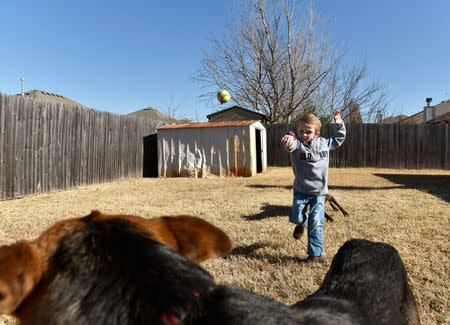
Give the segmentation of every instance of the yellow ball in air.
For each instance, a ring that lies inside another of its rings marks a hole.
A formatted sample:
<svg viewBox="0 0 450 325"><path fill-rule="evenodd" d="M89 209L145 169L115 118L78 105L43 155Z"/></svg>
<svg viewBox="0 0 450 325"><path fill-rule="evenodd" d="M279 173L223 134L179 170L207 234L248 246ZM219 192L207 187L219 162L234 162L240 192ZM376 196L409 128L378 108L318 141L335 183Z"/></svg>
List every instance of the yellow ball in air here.
<svg viewBox="0 0 450 325"><path fill-rule="evenodd" d="M231 97L228 91L226 90L220 90L217 95L217 98L221 104L228 102L231 98Z"/></svg>

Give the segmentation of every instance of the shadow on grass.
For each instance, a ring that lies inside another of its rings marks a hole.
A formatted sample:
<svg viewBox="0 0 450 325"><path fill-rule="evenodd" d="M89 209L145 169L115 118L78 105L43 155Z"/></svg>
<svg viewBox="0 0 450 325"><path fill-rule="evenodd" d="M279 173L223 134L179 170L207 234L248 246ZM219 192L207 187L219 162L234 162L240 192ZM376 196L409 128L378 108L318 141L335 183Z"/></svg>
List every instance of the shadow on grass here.
<svg viewBox="0 0 450 325"><path fill-rule="evenodd" d="M263 211L257 214L252 215L242 216L240 217L248 221L255 221L262 220L267 218L282 217L288 217L290 213L291 209L291 207L289 206L273 205L266 203L265 204L262 208Z"/></svg>
<svg viewBox="0 0 450 325"><path fill-rule="evenodd" d="M329 190L371 190L369 191L376 190L382 190L399 189L403 189L407 187L398 185L394 186L390 186L374 187L352 186L344 186L334 185L330 185L328 186Z"/></svg>
<svg viewBox="0 0 450 325"><path fill-rule="evenodd" d="M272 188L277 188L289 190L292 190L292 185L285 186L279 185L274 185L258 184L255 184L251 185L247 185L247 187L255 188L260 189Z"/></svg>
<svg viewBox="0 0 450 325"><path fill-rule="evenodd" d="M282 217L289 217L291 210L292 206L271 205L266 203L263 207L262 206L263 211L257 214L251 215L247 215L241 216L241 218L246 220L247 221L258 221L269 218ZM327 221L332 221L334 220L329 220L327 217Z"/></svg>
<svg viewBox="0 0 450 325"><path fill-rule="evenodd" d="M444 200L450 203L450 175L426 175L404 174L373 174L376 176L381 177L395 183L403 185L402 188L413 189L424 191L428 193Z"/></svg>
<svg viewBox="0 0 450 325"><path fill-rule="evenodd" d="M330 185L327 187L331 190L335 189L338 190L380 190L393 189L397 189L406 188L406 186L393 186L377 187L373 187L351 186L344 186L334 185ZM261 189L268 188L272 188L270 189L276 188L292 190L292 185L287 186L277 185L263 185L258 184L254 185L248 185L248 187L256 188Z"/></svg>
<svg viewBox="0 0 450 325"><path fill-rule="evenodd" d="M267 247L271 246L274 247L268 243L260 242L262 243L256 243L246 246L238 246L233 248L231 252L228 256L246 256L253 255L256 250Z"/></svg>
<svg viewBox="0 0 450 325"><path fill-rule="evenodd" d="M450 175L427 175L405 174L385 174L377 173L373 176L381 177L399 185L377 187L369 186L370 187L362 186L351 186L329 185L329 190L380 190L403 189L415 189L425 191L432 195L436 196L450 203ZM252 188L263 189L265 188L270 189L276 188L292 190L292 185L285 186L281 185L273 185L255 184L247 186Z"/></svg>
<svg viewBox="0 0 450 325"><path fill-rule="evenodd" d="M255 243L247 246L238 246L234 248L229 255L224 258L228 258L231 256L242 256L246 258L253 259L262 260L266 261L271 264L286 264L290 262L297 263L302 263L306 260L299 257L291 256L284 256L268 254L259 254L255 252L259 249L271 246L276 249L277 248L268 243Z"/></svg>

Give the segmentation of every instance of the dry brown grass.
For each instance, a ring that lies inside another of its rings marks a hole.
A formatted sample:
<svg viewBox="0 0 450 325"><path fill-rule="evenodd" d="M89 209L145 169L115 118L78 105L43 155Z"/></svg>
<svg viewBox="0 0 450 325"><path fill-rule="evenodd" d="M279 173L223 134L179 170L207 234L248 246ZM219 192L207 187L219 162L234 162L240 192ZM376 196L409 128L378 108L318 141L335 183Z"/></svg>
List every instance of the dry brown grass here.
<svg viewBox="0 0 450 325"><path fill-rule="evenodd" d="M202 266L212 273L217 282L239 286L270 297L287 304L291 304L306 297L318 288L327 270L330 265L303 265L298 262L306 256L306 238L296 242L292 237L293 225L289 224L287 216L292 202L291 185L294 177L290 168L269 168L266 173L250 178L189 179L184 178L160 179L135 179L123 180L112 183L80 187L76 189L0 202L0 245L23 239L32 239L57 220L86 215L94 208L106 213L134 214L149 218L164 215L189 214L198 216L224 229L232 238L235 248L229 257L205 262ZM347 218L327 207L335 222L325 224L325 249L329 260L346 240L354 237L386 242L395 246L403 259L419 306L423 324L445 324L449 322L449 266L450 172L435 170L422 171L371 169L330 169L329 183L330 192L349 213ZM13 319L2 317L0 324L14 324Z"/></svg>

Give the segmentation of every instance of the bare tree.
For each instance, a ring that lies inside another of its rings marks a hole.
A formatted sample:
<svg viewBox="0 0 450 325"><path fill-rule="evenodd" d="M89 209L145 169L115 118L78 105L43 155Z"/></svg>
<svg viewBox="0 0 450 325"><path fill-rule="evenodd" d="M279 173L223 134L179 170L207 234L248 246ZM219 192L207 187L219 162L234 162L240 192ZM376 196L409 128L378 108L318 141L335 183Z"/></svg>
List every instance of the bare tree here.
<svg viewBox="0 0 450 325"><path fill-rule="evenodd" d="M178 118L178 112L181 107L181 105L180 104L176 105L175 102L173 93L171 91L170 96L170 100L169 104L165 110L164 109L164 114L165 114L172 120L177 120Z"/></svg>
<svg viewBox="0 0 450 325"><path fill-rule="evenodd" d="M317 111L324 115L331 115L337 110L341 110L343 115L344 120L350 121L355 107L358 107L358 113L367 122L374 122L378 113L385 114L386 111L388 98L385 85L381 82L377 80L372 80L368 81L368 64L366 59L361 62L350 67L344 66L339 62L334 69L326 78L317 91L311 96Z"/></svg>
<svg viewBox="0 0 450 325"><path fill-rule="evenodd" d="M311 3L302 12L304 16L297 18L298 11L294 1L243 0L235 2L232 24L228 28L229 34L223 39L212 38L213 48L211 53L205 55L197 80L201 81L208 87L229 89L236 104L267 114L269 122L289 121L291 116L319 87L328 74L332 71L340 55L330 49L324 29L319 27L320 21Z"/></svg>
<svg viewBox="0 0 450 325"><path fill-rule="evenodd" d="M165 108L159 107L161 106L156 106L157 110L162 114L164 115L166 120L168 117L168 122L175 123L190 123L193 121L192 120L186 117L179 114L179 111L182 106L181 104L175 104L174 96L172 92L170 92L170 100L168 106Z"/></svg>
<svg viewBox="0 0 450 325"><path fill-rule="evenodd" d="M266 114L269 122L289 122L307 108L313 107L316 113L329 117L337 107L344 108L352 101L364 107L374 104L381 106L383 101L375 96L382 86L376 84L361 90L361 81L367 76L367 65L358 66L349 70L341 69L340 64L345 51L331 46L327 36L327 30L315 8L311 0L302 7L297 6L295 0L234 0L232 22L228 27L228 34L222 39L212 38L212 50L204 55L199 73L194 79L202 83L206 90L204 97L211 97L219 89L229 89L236 104Z"/></svg>

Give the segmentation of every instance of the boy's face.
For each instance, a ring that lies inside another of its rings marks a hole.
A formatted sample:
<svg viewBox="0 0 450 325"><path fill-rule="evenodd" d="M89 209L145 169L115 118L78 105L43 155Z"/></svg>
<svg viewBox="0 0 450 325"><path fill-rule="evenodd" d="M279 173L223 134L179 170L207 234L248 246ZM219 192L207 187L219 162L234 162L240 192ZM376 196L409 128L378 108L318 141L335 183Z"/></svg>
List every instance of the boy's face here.
<svg viewBox="0 0 450 325"><path fill-rule="evenodd" d="M316 132L315 127L313 124L309 124L302 122L300 122L298 126L297 133L302 142L310 143L311 140L319 136L321 132Z"/></svg>

